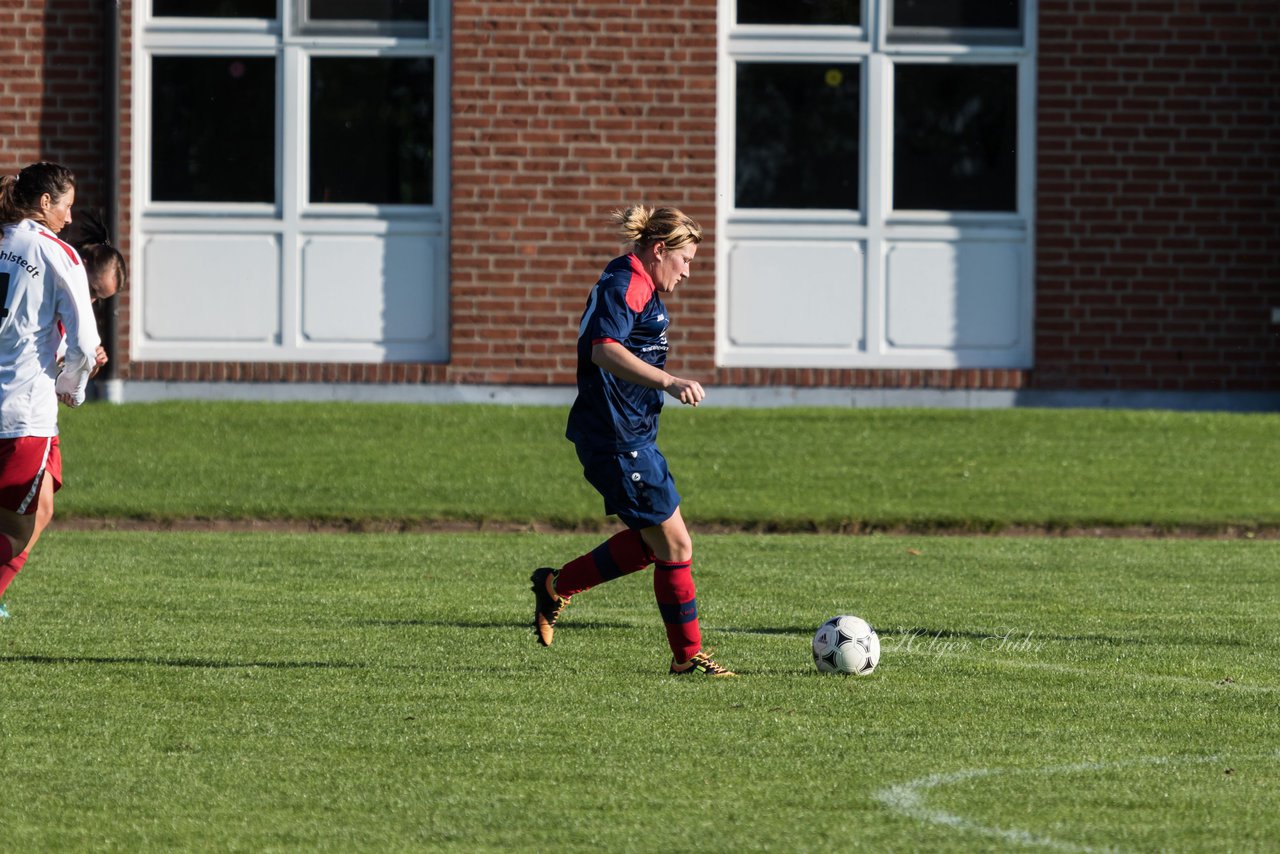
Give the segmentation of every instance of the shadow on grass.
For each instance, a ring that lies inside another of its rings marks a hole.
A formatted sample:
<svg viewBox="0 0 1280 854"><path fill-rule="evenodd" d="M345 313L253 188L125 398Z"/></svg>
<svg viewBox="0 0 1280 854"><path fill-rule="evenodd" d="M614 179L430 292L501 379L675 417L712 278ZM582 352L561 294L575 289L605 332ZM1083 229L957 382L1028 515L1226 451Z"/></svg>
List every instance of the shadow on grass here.
<svg viewBox="0 0 1280 854"><path fill-rule="evenodd" d="M70 665L88 664L103 665L146 665L179 668L218 669L256 668L288 670L293 669L363 669L369 666L363 663L310 661L290 662L255 661L241 662L191 658L173 659L154 657L64 656L29 655L1 655L0 664L14 663L25 664Z"/></svg>
<svg viewBox="0 0 1280 854"><path fill-rule="evenodd" d="M389 628L412 627L424 627L454 629L531 629L531 622L526 619L515 621L476 620L471 621L463 620L402 619L398 620L359 620L356 625ZM580 620L571 622L558 623L557 630L612 629L635 629L639 625L634 623L609 622L593 620ZM655 621L659 620L655 614Z"/></svg>

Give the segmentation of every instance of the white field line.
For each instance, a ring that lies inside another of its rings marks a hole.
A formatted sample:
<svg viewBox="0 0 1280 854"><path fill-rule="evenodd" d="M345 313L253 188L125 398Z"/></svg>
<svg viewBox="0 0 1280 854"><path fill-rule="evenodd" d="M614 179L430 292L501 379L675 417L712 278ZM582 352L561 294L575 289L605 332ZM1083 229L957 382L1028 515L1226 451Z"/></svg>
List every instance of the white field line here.
<svg viewBox="0 0 1280 854"><path fill-rule="evenodd" d="M1154 757L1108 762L1090 762L1035 768L980 768L933 774L881 789L873 794L873 798L895 812L926 823L1002 840L1011 844L1069 852L1096 852L1117 850L1112 848L1098 848L1034 833L1023 829L994 827L966 817L929 806L925 798L929 792L940 787L994 776L1020 774L1042 777L1054 775L1087 773L1128 767L1149 766L1165 766L1221 762L1225 758L1217 755L1197 757ZM1280 759L1280 751L1272 753L1238 757L1242 759Z"/></svg>

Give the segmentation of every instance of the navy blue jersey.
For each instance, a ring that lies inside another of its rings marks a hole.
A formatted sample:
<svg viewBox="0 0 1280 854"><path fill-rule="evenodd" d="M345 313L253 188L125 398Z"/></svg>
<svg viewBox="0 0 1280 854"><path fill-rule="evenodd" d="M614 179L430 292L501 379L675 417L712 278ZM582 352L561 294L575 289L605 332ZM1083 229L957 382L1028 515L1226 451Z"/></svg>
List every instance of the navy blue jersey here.
<svg viewBox="0 0 1280 854"><path fill-rule="evenodd" d="M577 396L569 416L566 435L581 451L620 452L640 449L655 443L664 392L624 381L594 364L590 355L595 344L614 340L643 361L662 370L668 351L666 310L654 284L637 257L631 253L610 262L591 291L581 321L577 344Z"/></svg>

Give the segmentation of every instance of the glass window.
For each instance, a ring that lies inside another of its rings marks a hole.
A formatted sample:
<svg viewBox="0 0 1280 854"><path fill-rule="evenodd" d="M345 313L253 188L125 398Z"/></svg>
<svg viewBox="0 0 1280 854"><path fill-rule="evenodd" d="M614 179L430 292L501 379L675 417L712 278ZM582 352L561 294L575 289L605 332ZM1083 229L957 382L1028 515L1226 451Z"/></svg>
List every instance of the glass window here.
<svg viewBox="0 0 1280 854"><path fill-rule="evenodd" d="M257 18L274 19L276 15L276 0L154 0L153 15L157 17L168 17Z"/></svg>
<svg viewBox="0 0 1280 854"><path fill-rule="evenodd" d="M855 209L859 208L860 66L855 63L766 63L744 62L737 65L735 201L738 208L782 208Z"/></svg>
<svg viewBox="0 0 1280 854"><path fill-rule="evenodd" d="M431 204L433 199L433 141L434 61L429 58L359 58L337 57L311 59L310 128L310 201L317 203Z"/></svg>
<svg viewBox="0 0 1280 854"><path fill-rule="evenodd" d="M275 201L275 164L276 86L275 59L264 57L166 57L153 58L151 194L155 201L270 202Z"/></svg>
<svg viewBox="0 0 1280 854"><path fill-rule="evenodd" d="M342 20L418 22L425 23L429 21L429 0L364 0L358 3L351 0L311 0L307 3L310 20Z"/></svg>
<svg viewBox="0 0 1280 854"><path fill-rule="evenodd" d="M1018 29L1020 25L1019 12L1020 0L893 0L892 13L892 26L900 27L1007 29Z"/></svg>
<svg viewBox="0 0 1280 854"><path fill-rule="evenodd" d="M728 368L913 369L1028 368L1034 365L1034 244L1030 205L1035 196L1035 117L1027 84L1035 75L1037 6L1030 0L861 0L849 3L794 0L730 0L730 18L718 44L717 131L730 141L717 154L717 204L716 363ZM828 307L819 321L802 309L779 311L777 284L780 274L802 303Z"/></svg>
<svg viewBox="0 0 1280 854"><path fill-rule="evenodd" d="M861 0L789 0L785 3L778 0L739 0L737 7L739 24L829 25L858 26L861 21Z"/></svg>
<svg viewBox="0 0 1280 854"><path fill-rule="evenodd" d="M899 210L1010 211L1016 210L1017 72L1015 66L997 65L933 64L925 65L897 65L894 77L894 208Z"/></svg>

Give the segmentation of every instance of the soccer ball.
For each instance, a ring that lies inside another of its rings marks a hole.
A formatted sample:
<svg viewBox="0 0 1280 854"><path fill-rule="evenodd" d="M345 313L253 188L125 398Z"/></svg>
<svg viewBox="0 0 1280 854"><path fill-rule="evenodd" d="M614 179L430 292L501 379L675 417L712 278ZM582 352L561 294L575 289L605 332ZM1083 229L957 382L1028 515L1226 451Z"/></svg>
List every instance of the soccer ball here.
<svg viewBox="0 0 1280 854"><path fill-rule="evenodd" d="M819 672L867 675L873 672L880 658L880 643L877 635L869 623L858 617L850 615L841 615L829 619L817 630L812 643L813 660Z"/></svg>

